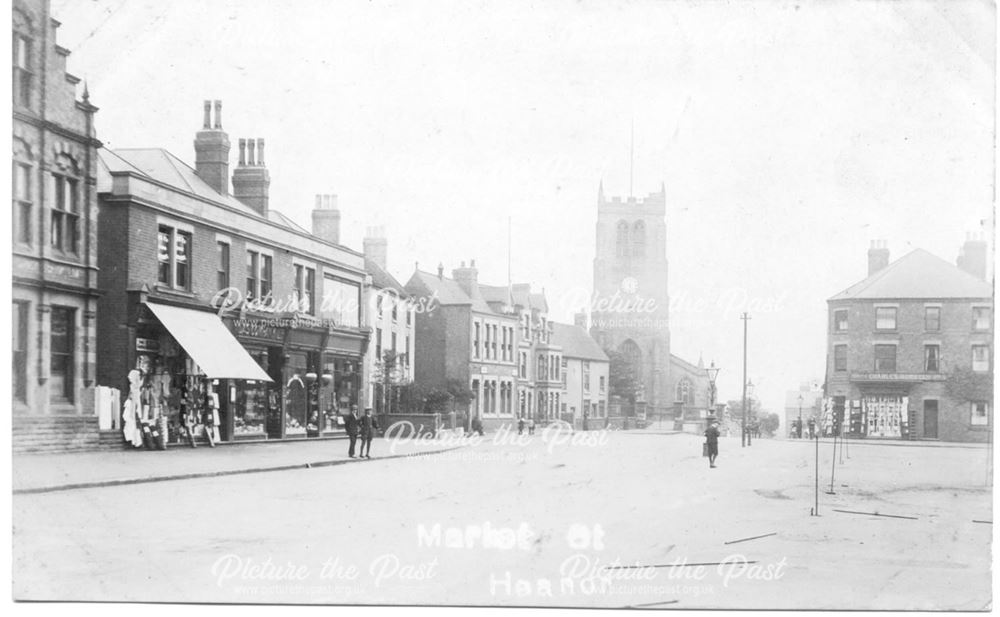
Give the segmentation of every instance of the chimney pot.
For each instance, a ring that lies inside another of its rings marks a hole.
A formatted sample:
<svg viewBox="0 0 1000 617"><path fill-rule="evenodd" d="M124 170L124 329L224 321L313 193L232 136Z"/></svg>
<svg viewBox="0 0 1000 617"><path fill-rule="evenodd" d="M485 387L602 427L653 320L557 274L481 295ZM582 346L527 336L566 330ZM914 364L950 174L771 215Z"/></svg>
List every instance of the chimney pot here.
<svg viewBox="0 0 1000 617"><path fill-rule="evenodd" d="M438 277L439 279L443 278L443 274L444 268L443 263L439 262L438 269L437 267L438 273Z"/></svg>
<svg viewBox="0 0 1000 617"><path fill-rule="evenodd" d="M239 155L239 165L241 166L245 165L246 139L242 138L238 139Z"/></svg>
<svg viewBox="0 0 1000 617"><path fill-rule="evenodd" d="M255 166L255 156L254 152L255 148L255 139L246 139L247 146L248 152L247 161L247 165L251 166Z"/></svg>
<svg viewBox="0 0 1000 617"><path fill-rule="evenodd" d="M204 104L204 115L203 128L207 129L211 129L211 101L205 99Z"/></svg>
<svg viewBox="0 0 1000 617"><path fill-rule="evenodd" d="M257 138L257 157L258 165L263 166L265 165L264 156L264 138Z"/></svg>
<svg viewBox="0 0 1000 617"><path fill-rule="evenodd" d="M214 101L215 111L215 123L214 128L220 130L222 129L222 103L219 99Z"/></svg>
<svg viewBox="0 0 1000 617"><path fill-rule="evenodd" d="M315 195L315 204L314 208L317 209L322 209L324 205L323 200L323 195L319 194Z"/></svg>

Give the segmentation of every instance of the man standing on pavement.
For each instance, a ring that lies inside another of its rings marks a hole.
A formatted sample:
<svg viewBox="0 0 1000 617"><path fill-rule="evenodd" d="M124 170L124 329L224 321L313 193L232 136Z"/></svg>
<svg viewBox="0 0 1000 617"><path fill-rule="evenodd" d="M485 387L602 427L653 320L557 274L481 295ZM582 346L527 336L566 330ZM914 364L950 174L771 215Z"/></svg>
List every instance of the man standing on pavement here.
<svg viewBox="0 0 1000 617"><path fill-rule="evenodd" d="M378 429L378 424L376 420L371 414L371 408L366 408L364 412L364 416L360 418L359 424L360 428L361 446L359 454L359 458L366 458L370 459L370 447L376 429Z"/></svg>
<svg viewBox="0 0 1000 617"><path fill-rule="evenodd" d="M717 426L717 422L714 418L709 420L709 424L704 433L706 438L710 468L716 468L715 461L718 455L718 441L720 434L719 430Z"/></svg>
<svg viewBox="0 0 1000 617"><path fill-rule="evenodd" d="M355 458L355 448L358 435L360 420L358 413L358 409L357 405L351 405L351 412L345 419L345 427L349 440L349 458Z"/></svg>

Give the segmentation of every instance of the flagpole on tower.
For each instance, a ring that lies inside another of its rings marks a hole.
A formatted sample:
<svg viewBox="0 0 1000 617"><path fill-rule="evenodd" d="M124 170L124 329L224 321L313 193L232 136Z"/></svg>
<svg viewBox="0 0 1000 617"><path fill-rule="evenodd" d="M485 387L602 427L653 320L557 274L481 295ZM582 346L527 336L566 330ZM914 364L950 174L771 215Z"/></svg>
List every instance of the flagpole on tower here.
<svg viewBox="0 0 1000 617"><path fill-rule="evenodd" d="M630 136L630 170L629 193L630 198L634 196L633 189L634 163L634 116L631 121Z"/></svg>

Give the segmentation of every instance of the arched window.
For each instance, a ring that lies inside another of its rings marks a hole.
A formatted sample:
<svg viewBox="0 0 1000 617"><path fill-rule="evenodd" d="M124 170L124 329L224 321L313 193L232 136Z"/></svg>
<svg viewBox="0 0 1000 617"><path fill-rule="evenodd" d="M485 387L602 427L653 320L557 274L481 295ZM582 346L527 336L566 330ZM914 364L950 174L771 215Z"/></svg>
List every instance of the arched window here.
<svg viewBox="0 0 1000 617"><path fill-rule="evenodd" d="M620 257L628 256L629 252L629 224L623 220L617 224L616 249L616 254Z"/></svg>
<svg viewBox="0 0 1000 617"><path fill-rule="evenodd" d="M12 93L14 106L30 107L34 75L33 31L30 18L16 8L13 12L13 51L12 55L13 75Z"/></svg>
<svg viewBox="0 0 1000 617"><path fill-rule="evenodd" d="M637 384L641 382L643 377L642 352L639 346L633 340L628 339L619 346L619 351L622 355L627 367L627 369Z"/></svg>
<svg viewBox="0 0 1000 617"><path fill-rule="evenodd" d="M644 222L640 220L634 223L632 237L632 254L636 257L644 257L646 252L646 232Z"/></svg>
<svg viewBox="0 0 1000 617"><path fill-rule="evenodd" d="M694 391L692 382L687 378L682 378L677 384L675 390L675 401L690 405L694 403Z"/></svg>

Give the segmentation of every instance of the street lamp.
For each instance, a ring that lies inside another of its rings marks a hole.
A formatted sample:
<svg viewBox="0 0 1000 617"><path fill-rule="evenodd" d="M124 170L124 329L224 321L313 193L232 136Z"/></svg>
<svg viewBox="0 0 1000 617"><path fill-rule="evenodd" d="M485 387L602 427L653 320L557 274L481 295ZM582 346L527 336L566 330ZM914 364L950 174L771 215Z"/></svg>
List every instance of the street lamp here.
<svg viewBox="0 0 1000 617"><path fill-rule="evenodd" d="M715 384L717 376L720 370L720 368L715 367L713 359L709 368L706 369L707 374L710 384L710 413L715 414L715 406L716 388Z"/></svg>
<svg viewBox="0 0 1000 617"><path fill-rule="evenodd" d="M752 381L748 381L746 385L747 397L747 406L744 410L744 426L745 426L747 446L752 445L751 434L752 436L752 430L747 423L748 409L752 409L752 405L755 386ZM752 420L752 413L749 418Z"/></svg>
<svg viewBox="0 0 1000 617"><path fill-rule="evenodd" d="M802 413L803 397L800 393L798 396L799 409L798 426L796 430L796 437L801 439L802 429Z"/></svg>

